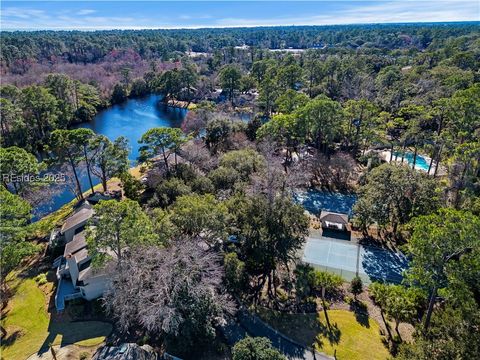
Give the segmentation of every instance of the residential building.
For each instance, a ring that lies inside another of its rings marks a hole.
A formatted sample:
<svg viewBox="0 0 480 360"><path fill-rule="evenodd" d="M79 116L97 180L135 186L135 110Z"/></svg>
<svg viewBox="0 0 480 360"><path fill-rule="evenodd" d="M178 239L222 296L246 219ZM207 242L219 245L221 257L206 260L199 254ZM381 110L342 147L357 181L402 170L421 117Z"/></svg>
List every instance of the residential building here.
<svg viewBox="0 0 480 360"><path fill-rule="evenodd" d="M66 220L60 231L62 237L65 244L64 254L54 261L54 265L57 269L57 277L58 281L57 290L55 298L55 305L58 311L64 310L66 301L78 298L83 298L86 300L92 300L102 296L108 284L109 278L105 271L101 269L95 269L92 265L92 260L87 248L86 233L85 227L88 221L94 215L93 208L87 202L78 207L74 214Z"/></svg>

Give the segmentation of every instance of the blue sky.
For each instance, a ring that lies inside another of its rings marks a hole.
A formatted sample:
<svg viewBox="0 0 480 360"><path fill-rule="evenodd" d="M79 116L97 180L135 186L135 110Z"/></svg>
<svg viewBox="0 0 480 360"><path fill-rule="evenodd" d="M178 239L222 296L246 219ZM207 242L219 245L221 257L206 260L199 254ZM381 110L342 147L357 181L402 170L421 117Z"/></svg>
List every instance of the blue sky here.
<svg viewBox="0 0 480 360"><path fill-rule="evenodd" d="M7 30L76 29L82 30L111 29L180 28L254 26L289 25L317 25L367 23L465 21L478 21L480 17L480 0L440 0L342 1L245 1L241 2L229 1L135 1L9 1L1 0L1 29Z"/></svg>

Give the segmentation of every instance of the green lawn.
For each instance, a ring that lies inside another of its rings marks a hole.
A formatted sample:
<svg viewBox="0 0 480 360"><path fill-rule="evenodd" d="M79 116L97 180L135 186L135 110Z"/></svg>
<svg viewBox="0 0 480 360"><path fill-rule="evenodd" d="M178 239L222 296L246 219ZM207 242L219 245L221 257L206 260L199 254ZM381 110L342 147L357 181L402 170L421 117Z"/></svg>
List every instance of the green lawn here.
<svg viewBox="0 0 480 360"><path fill-rule="evenodd" d="M372 319L365 316L357 316L352 312L344 310L332 310L328 311L329 318L332 328L328 331L323 312L316 314L287 314L259 308L257 312L260 317L276 329L295 340L306 345L313 346L319 351L333 356L336 349L337 360L386 360L389 356L388 350L383 346L379 325Z"/></svg>
<svg viewBox="0 0 480 360"><path fill-rule="evenodd" d="M50 316L46 308L47 300L44 293L32 278L12 280L10 286L15 287L15 294L9 302L8 311L3 321L3 326L8 332L6 339L2 341L1 354L3 360L22 360L51 343L55 345L61 344L65 345L73 343L84 346L92 346L100 344L111 331L112 327L109 323L95 321L75 322L50 320ZM52 286L49 282L47 286Z"/></svg>

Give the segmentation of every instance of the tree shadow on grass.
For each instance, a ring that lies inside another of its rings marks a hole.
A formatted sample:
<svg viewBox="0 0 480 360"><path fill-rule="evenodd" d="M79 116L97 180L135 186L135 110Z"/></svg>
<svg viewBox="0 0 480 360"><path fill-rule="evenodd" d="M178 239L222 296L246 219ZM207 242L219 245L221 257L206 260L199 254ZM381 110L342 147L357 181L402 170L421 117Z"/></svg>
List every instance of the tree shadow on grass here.
<svg viewBox="0 0 480 360"><path fill-rule="evenodd" d="M303 344L310 346L315 343L317 334L321 331L321 325L317 318L317 313L307 314L296 314L284 313L276 311L267 311L257 308L258 314L262 320L269 324L274 328L285 334L290 336L297 341Z"/></svg>
<svg viewBox="0 0 480 360"><path fill-rule="evenodd" d="M104 321L91 320L84 317L85 313L84 310L86 302L82 299L72 300L67 306L65 312L60 314L56 312L55 303L55 290L51 295L49 300L48 309L50 313L50 319L48 327L48 334L38 352L38 356L48 351L50 347L59 335L61 338L60 347L99 337L107 336L112 332L112 325ZM71 320L76 317L79 320Z"/></svg>
<svg viewBox="0 0 480 360"><path fill-rule="evenodd" d="M9 314L13 309L13 308L10 302L17 294L22 284L22 280L33 279L39 272L37 268L33 266L16 271L12 271L7 278L7 286L1 288L1 300L0 321L2 321L2 334L1 343L2 347L10 347L20 338L25 334L25 330L15 330L15 328L23 328L20 326L13 326L14 330L8 331L3 326L3 322L6 321ZM38 261L34 263L34 265L38 264Z"/></svg>
<svg viewBox="0 0 480 360"><path fill-rule="evenodd" d="M7 336L7 337L4 338L3 337L1 342L3 347L8 347L12 345L13 345L14 342L23 335L23 332L20 330L16 330Z"/></svg>
<svg viewBox="0 0 480 360"><path fill-rule="evenodd" d="M328 341L330 345L335 345L339 343L341 338L341 331L336 323L335 324L331 324L330 327L322 323L319 323L319 326L320 330L315 340L315 341L319 348L323 348L325 344L324 340Z"/></svg>
<svg viewBox="0 0 480 360"><path fill-rule="evenodd" d="M7 279L7 286L2 288L2 317L6 313L8 313L8 304L11 299L16 295L20 286L22 282L17 280L33 279L39 273L37 269L27 268L22 270L17 273L14 271L10 273ZM12 277L12 273L16 275Z"/></svg>
<svg viewBox="0 0 480 360"><path fill-rule="evenodd" d="M82 321L78 322L74 321L56 319L56 320L51 319L48 328L48 334L38 352L39 355L49 350L50 345L53 344L57 336L61 336L60 346L62 347L68 345L99 337L106 337L112 332L112 325L104 322L94 321Z"/></svg>
<svg viewBox="0 0 480 360"><path fill-rule="evenodd" d="M350 302L350 311L352 311L355 315L356 321L362 326L368 328L370 328L369 319L369 315L367 306L363 303L357 300Z"/></svg>

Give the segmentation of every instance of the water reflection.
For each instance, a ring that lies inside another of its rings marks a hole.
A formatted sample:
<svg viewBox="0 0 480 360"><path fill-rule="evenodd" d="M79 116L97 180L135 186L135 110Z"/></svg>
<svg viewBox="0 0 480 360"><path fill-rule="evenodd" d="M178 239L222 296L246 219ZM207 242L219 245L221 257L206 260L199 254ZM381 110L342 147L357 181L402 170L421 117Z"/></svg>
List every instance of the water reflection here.
<svg viewBox="0 0 480 360"><path fill-rule="evenodd" d="M138 156L140 144L137 142L143 134L149 129L155 127L180 127L187 113L187 109L169 107L160 103L161 96L157 95L151 95L146 97L137 99L131 99L121 104L113 106L98 113L92 122L78 125L75 128L90 128L96 133L107 136L112 141L120 136L124 136L128 139L130 148L129 158L134 165ZM64 185L52 196L51 200L36 207L34 211L34 221L45 215L58 209L75 198L70 185ZM83 191L88 190L89 184L85 169L80 169L80 181ZM93 177L94 185L100 183L99 178ZM52 171L55 169L48 169Z"/></svg>

